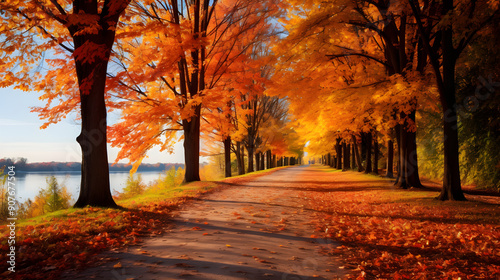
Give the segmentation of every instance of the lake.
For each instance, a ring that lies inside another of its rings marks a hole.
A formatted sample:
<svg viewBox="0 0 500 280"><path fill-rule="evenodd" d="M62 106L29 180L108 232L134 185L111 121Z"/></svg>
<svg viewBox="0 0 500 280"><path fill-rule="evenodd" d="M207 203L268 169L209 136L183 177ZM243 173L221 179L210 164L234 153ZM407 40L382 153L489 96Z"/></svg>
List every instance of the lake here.
<svg viewBox="0 0 500 280"><path fill-rule="evenodd" d="M68 172L31 172L27 173L23 172L16 172L15 178L16 197L20 202L24 202L29 198L33 200L40 190L47 187L46 179L51 176L55 176L60 186L65 185L74 202L78 197L80 189L81 173L78 171L70 171ZM129 173L127 172L116 172L110 171L110 178L111 192L116 191L122 191L126 184ZM159 178L160 174L164 174L164 172L154 171L148 171L144 172L136 172L134 176L135 178L139 173L142 177L142 181L147 184L156 180Z"/></svg>

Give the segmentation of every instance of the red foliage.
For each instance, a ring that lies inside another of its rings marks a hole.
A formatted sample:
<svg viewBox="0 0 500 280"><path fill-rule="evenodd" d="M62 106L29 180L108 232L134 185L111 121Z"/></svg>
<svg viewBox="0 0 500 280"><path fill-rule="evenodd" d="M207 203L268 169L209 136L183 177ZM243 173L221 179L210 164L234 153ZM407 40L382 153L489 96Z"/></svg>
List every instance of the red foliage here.
<svg viewBox="0 0 500 280"><path fill-rule="evenodd" d="M354 183L349 186L353 191L335 190L335 185L329 185L329 192L311 190L302 192L308 203L307 207L319 211L313 219L316 225L314 237L321 236L320 242L331 239L337 241L324 252L336 256L341 256L345 263L344 268L353 270L348 279L500 279L500 226L497 218L500 211L499 206L467 202L460 204L445 204L427 205L433 202L429 199L418 202L401 196L393 200L383 197L393 191L397 194L398 190L365 190ZM484 219L478 220L481 215Z"/></svg>
<svg viewBox="0 0 500 280"><path fill-rule="evenodd" d="M67 218L50 218L37 225L22 226L16 230L16 273L11 273L7 270L8 266L6 253L0 256L0 268L4 273L0 276L12 279L55 279L66 269L79 269L84 268L94 261L97 254L105 250L138 243L140 236L160 234L168 222L168 213L174 208L188 199L186 196L168 201L142 206L137 210L122 210L94 208L90 207L67 215ZM2 240L6 240L9 233L4 224L0 229L2 233ZM0 247L0 251L7 252L8 246L4 241Z"/></svg>

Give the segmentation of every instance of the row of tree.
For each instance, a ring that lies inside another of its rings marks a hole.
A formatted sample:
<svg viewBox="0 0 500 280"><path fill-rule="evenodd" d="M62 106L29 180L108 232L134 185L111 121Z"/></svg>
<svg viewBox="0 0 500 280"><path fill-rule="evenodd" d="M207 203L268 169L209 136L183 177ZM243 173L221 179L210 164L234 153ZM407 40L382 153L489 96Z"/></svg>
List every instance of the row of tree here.
<svg viewBox="0 0 500 280"><path fill-rule="evenodd" d="M441 118L442 151L443 167L443 188L439 198L443 200L464 200L460 177L457 104L456 99L457 69L469 67L477 62L466 55L479 47L474 43L480 41L481 48L488 48L487 42L497 37L499 13L499 1L423 0L342 0L316 1L288 1L287 18L282 21L288 35L274 49L277 55L277 67L273 77L276 85L268 94L289 97L292 113L298 118L300 134L311 140L308 150L311 154L324 155L337 151L337 164L341 163L343 145L356 144L361 138L364 144L371 145L373 137L379 137L385 145L388 152L387 164L392 164L393 148L397 143L397 184L402 187L420 187L417 147L417 130L421 128L417 122L428 115L421 113L422 109L433 112ZM482 92L468 92L470 101L481 100L498 103L484 88ZM369 171L371 157L367 154L365 170ZM477 82L477 77L462 77L466 81Z"/></svg>
<svg viewBox="0 0 500 280"><path fill-rule="evenodd" d="M75 206L82 207L86 205L116 207L110 192L106 142L121 149L116 162L127 157L136 169L153 146L159 146L161 151L172 151L173 143L182 139L184 144L185 166L185 183L199 180L200 136L223 143L227 155L232 150L241 161L243 157L242 147L246 148L249 160L248 171L254 170L253 157L270 151L277 156L288 156L289 147L297 146L297 139L284 116L284 101L279 98L262 96L268 82L270 70L267 49L277 35L276 26L271 20L283 11L278 0L188 0L76 0L70 1L53 0L49 1L4 1L0 2L1 38L0 59L1 87L12 86L19 89L42 91L46 106L32 109L47 121L42 128L59 121L75 110L83 128L77 139L82 151L82 177L80 194ZM107 111L120 109L123 117L116 125L108 126L106 119Z"/></svg>

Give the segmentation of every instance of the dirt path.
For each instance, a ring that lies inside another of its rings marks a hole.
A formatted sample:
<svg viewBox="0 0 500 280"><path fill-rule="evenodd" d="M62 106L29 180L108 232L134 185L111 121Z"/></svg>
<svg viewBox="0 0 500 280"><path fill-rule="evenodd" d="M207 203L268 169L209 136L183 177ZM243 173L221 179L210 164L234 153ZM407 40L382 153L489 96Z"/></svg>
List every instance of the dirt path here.
<svg viewBox="0 0 500 280"><path fill-rule="evenodd" d="M312 231L308 218L312 214L301 207L300 189L318 174L314 169L305 167L293 167L283 169L241 185L230 185L223 189L187 205L178 212L174 220L174 227L162 236L148 239L140 246L130 247L123 251L106 253L103 257L113 259L104 265L81 272L77 277L72 276L65 279L239 279L279 279L283 280L322 279L340 279L344 274L335 260L319 253L321 247L338 245L326 243L322 240L310 238Z"/></svg>

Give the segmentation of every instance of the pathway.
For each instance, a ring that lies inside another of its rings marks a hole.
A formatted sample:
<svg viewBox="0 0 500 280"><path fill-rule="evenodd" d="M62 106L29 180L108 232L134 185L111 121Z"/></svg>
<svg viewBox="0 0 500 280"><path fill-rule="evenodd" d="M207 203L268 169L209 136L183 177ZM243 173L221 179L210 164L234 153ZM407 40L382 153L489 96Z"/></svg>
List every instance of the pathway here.
<svg viewBox="0 0 500 280"><path fill-rule="evenodd" d="M278 279L282 280L331 279L341 278L344 274L336 260L319 253L323 246L338 246L334 244L325 244L324 240L310 238L313 229L309 219L312 213L302 208L301 188L310 187L321 181L318 170L308 167L292 167L277 171L241 185L230 185L199 200L187 204L177 212L173 222L173 227L162 236L147 239L139 246L131 246L122 251L106 253L103 257L113 259L103 265L89 269L66 279L218 279Z"/></svg>

